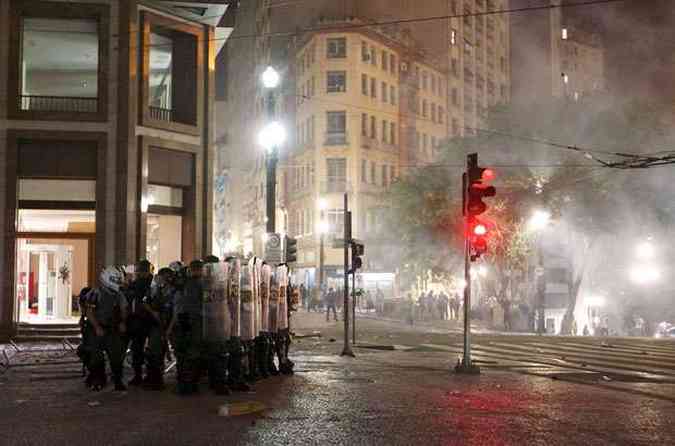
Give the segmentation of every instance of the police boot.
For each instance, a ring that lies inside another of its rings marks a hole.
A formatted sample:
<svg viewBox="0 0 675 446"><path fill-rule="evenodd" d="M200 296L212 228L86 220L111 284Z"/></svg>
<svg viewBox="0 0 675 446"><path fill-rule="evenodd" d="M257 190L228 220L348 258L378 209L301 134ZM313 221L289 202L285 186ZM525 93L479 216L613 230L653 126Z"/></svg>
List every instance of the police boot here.
<svg viewBox="0 0 675 446"><path fill-rule="evenodd" d="M238 341L234 341L232 346L228 368L228 372L229 386L232 390L237 392L250 391L250 386L244 382L242 374L242 352L241 343Z"/></svg>
<svg viewBox="0 0 675 446"><path fill-rule="evenodd" d="M255 343L255 347L256 353L255 357L256 361L256 366L260 375L260 377L264 379L269 377L266 358L267 353L266 348L266 340L263 334L256 338Z"/></svg>
<svg viewBox="0 0 675 446"><path fill-rule="evenodd" d="M269 373L273 376L279 375L279 372L274 362L275 348L275 334L269 332L267 338L266 354L266 358L267 366Z"/></svg>
<svg viewBox="0 0 675 446"><path fill-rule="evenodd" d="M131 386L140 386L144 383L142 371L142 367L135 367L134 370L134 377L130 380L128 384Z"/></svg>
<svg viewBox="0 0 675 446"><path fill-rule="evenodd" d="M248 343L247 349L248 369L247 381L251 382L256 382L259 378L257 367L255 341L251 340Z"/></svg>

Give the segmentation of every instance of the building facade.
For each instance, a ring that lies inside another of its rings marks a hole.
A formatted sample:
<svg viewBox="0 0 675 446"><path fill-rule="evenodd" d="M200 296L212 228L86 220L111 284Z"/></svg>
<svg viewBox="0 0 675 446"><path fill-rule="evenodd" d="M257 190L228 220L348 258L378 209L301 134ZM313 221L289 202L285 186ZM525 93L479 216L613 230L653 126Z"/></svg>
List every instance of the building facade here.
<svg viewBox="0 0 675 446"><path fill-rule="evenodd" d="M312 284L319 264L320 240L315 228L322 219L318 206L325 194L333 197L322 214L334 222L332 233L339 227L340 192L349 191L359 237L369 233L375 239L381 192L410 166L433 161L433 148L449 136L464 135L480 125L489 106L508 101L510 94L510 31L508 14L483 15L486 11L507 8L509 1L443 0L420 2L385 0L335 2L318 0L301 6L280 2L250 2L246 20L252 23L255 39L246 53L237 48L248 62L228 70L234 76L247 73L229 99L228 110L251 118L236 129L236 141L225 148L232 157L245 152L251 156L231 171L242 194L229 198L239 202L238 210L246 218L232 218L228 233L238 250L261 254L265 231L265 155L256 144L252 128L259 129L264 122L264 95L257 77L268 64L283 73L279 114L289 130L289 144L284 147L277 180L277 231L300 236L300 265ZM339 33L294 33L294 30L349 27L357 24L359 32ZM328 270L339 271L343 262L337 250L331 250L324 258ZM344 48L345 57L328 56L330 44L340 55ZM382 21L390 23L384 27L375 24ZM395 23L405 18L405 25Z"/></svg>
<svg viewBox="0 0 675 446"><path fill-rule="evenodd" d="M76 296L84 286L94 286L98 272L106 265L131 263L145 257L159 267L178 259L189 261L211 251L213 196L215 61L220 44L229 33L220 27L228 2L203 2L84 0L79 2L7 0L0 3L0 25L4 38L0 40L0 96L7 99L0 105L0 204L3 210L0 244L0 335L11 336L20 323L70 321L76 310Z"/></svg>

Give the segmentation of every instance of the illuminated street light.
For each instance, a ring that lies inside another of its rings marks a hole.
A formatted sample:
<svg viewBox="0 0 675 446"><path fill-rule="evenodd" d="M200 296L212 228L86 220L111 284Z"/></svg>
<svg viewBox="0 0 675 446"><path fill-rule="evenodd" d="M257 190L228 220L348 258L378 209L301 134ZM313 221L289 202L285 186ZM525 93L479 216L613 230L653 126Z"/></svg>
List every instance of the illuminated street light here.
<svg viewBox="0 0 675 446"><path fill-rule="evenodd" d="M645 260L653 258L655 254L655 248L653 244L648 241L646 241L637 245L636 252L638 258Z"/></svg>
<svg viewBox="0 0 675 446"><path fill-rule="evenodd" d="M323 235L329 232L329 225L327 221L323 220L319 222L318 227L318 232Z"/></svg>
<svg viewBox="0 0 675 446"><path fill-rule="evenodd" d="M278 87L280 83L280 75L272 66L268 66L262 74L261 79L263 84L265 88L272 89Z"/></svg>
<svg viewBox="0 0 675 446"><path fill-rule="evenodd" d="M539 231L547 227L550 222L551 216L550 212L543 210L536 210L532 215L528 221L527 226L529 230L534 231Z"/></svg>
<svg viewBox="0 0 675 446"><path fill-rule="evenodd" d="M273 121L266 125L260 132L258 138L259 144L269 152L273 151L274 149L283 144L286 140L286 132L283 126L278 121Z"/></svg>
<svg viewBox="0 0 675 446"><path fill-rule="evenodd" d="M653 266L649 265L640 265L633 268L630 273L630 279L635 283L641 285L648 284L659 280L660 276L660 271Z"/></svg>

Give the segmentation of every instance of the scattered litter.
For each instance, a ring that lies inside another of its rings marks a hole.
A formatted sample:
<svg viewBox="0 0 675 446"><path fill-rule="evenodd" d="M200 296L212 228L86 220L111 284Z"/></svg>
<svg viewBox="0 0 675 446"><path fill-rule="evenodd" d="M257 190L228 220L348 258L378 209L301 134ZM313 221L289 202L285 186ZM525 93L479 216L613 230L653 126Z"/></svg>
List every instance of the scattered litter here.
<svg viewBox="0 0 675 446"><path fill-rule="evenodd" d="M330 337L329 342L336 342L336 339L335 338L331 338Z"/></svg>
<svg viewBox="0 0 675 446"><path fill-rule="evenodd" d="M552 375L551 378L553 380L559 380L559 377L556 375Z"/></svg>
<svg viewBox="0 0 675 446"><path fill-rule="evenodd" d="M602 377L603 380L608 382L613 380L611 379L613 378L608 377L610 376L604 375Z"/></svg>
<svg viewBox="0 0 675 446"><path fill-rule="evenodd" d="M92 401L88 403L89 408L90 407L96 407L101 406L101 402L97 401Z"/></svg>
<svg viewBox="0 0 675 446"><path fill-rule="evenodd" d="M641 354L643 355L647 355L649 354L645 351L641 351Z"/></svg>
<svg viewBox="0 0 675 446"><path fill-rule="evenodd" d="M239 402L231 403L223 405L218 408L218 416L235 416L246 415L255 413L263 411L267 408L263 403L252 401L254 402Z"/></svg>
<svg viewBox="0 0 675 446"><path fill-rule="evenodd" d="M607 348L611 348L612 346L606 342L604 340L602 343L601 341L601 346Z"/></svg>
<svg viewBox="0 0 675 446"><path fill-rule="evenodd" d="M581 367L587 367L587 364L585 363L581 363Z"/></svg>
<svg viewBox="0 0 675 446"><path fill-rule="evenodd" d="M299 333L294 336L294 338L298 338L299 339L303 338L322 337L322 333L319 331L314 331L308 334L301 334Z"/></svg>

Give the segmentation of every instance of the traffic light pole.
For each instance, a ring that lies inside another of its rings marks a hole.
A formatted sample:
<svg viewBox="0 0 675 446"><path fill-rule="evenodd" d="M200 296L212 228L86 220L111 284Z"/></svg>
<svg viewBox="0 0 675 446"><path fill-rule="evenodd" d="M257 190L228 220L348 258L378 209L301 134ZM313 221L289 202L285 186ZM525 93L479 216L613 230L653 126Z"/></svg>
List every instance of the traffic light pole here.
<svg viewBox="0 0 675 446"><path fill-rule="evenodd" d="M464 229L465 237L464 250L465 264L464 279L465 283L464 292L464 332L463 355L462 359L455 367L455 373L468 374L480 374L480 369L471 361L471 327L470 323L471 309L471 247L469 237L469 213L467 209L468 199L469 175L469 171L473 168L477 167L477 154L470 154L467 158L467 171L463 175L462 185L463 201Z"/></svg>
<svg viewBox="0 0 675 446"><path fill-rule="evenodd" d="M350 317L349 312L349 248L351 244L352 231L351 230L351 214L348 210L348 193L345 192L344 197L344 299L343 306L344 328L344 344L341 356L347 356L354 357L349 340L349 321Z"/></svg>

